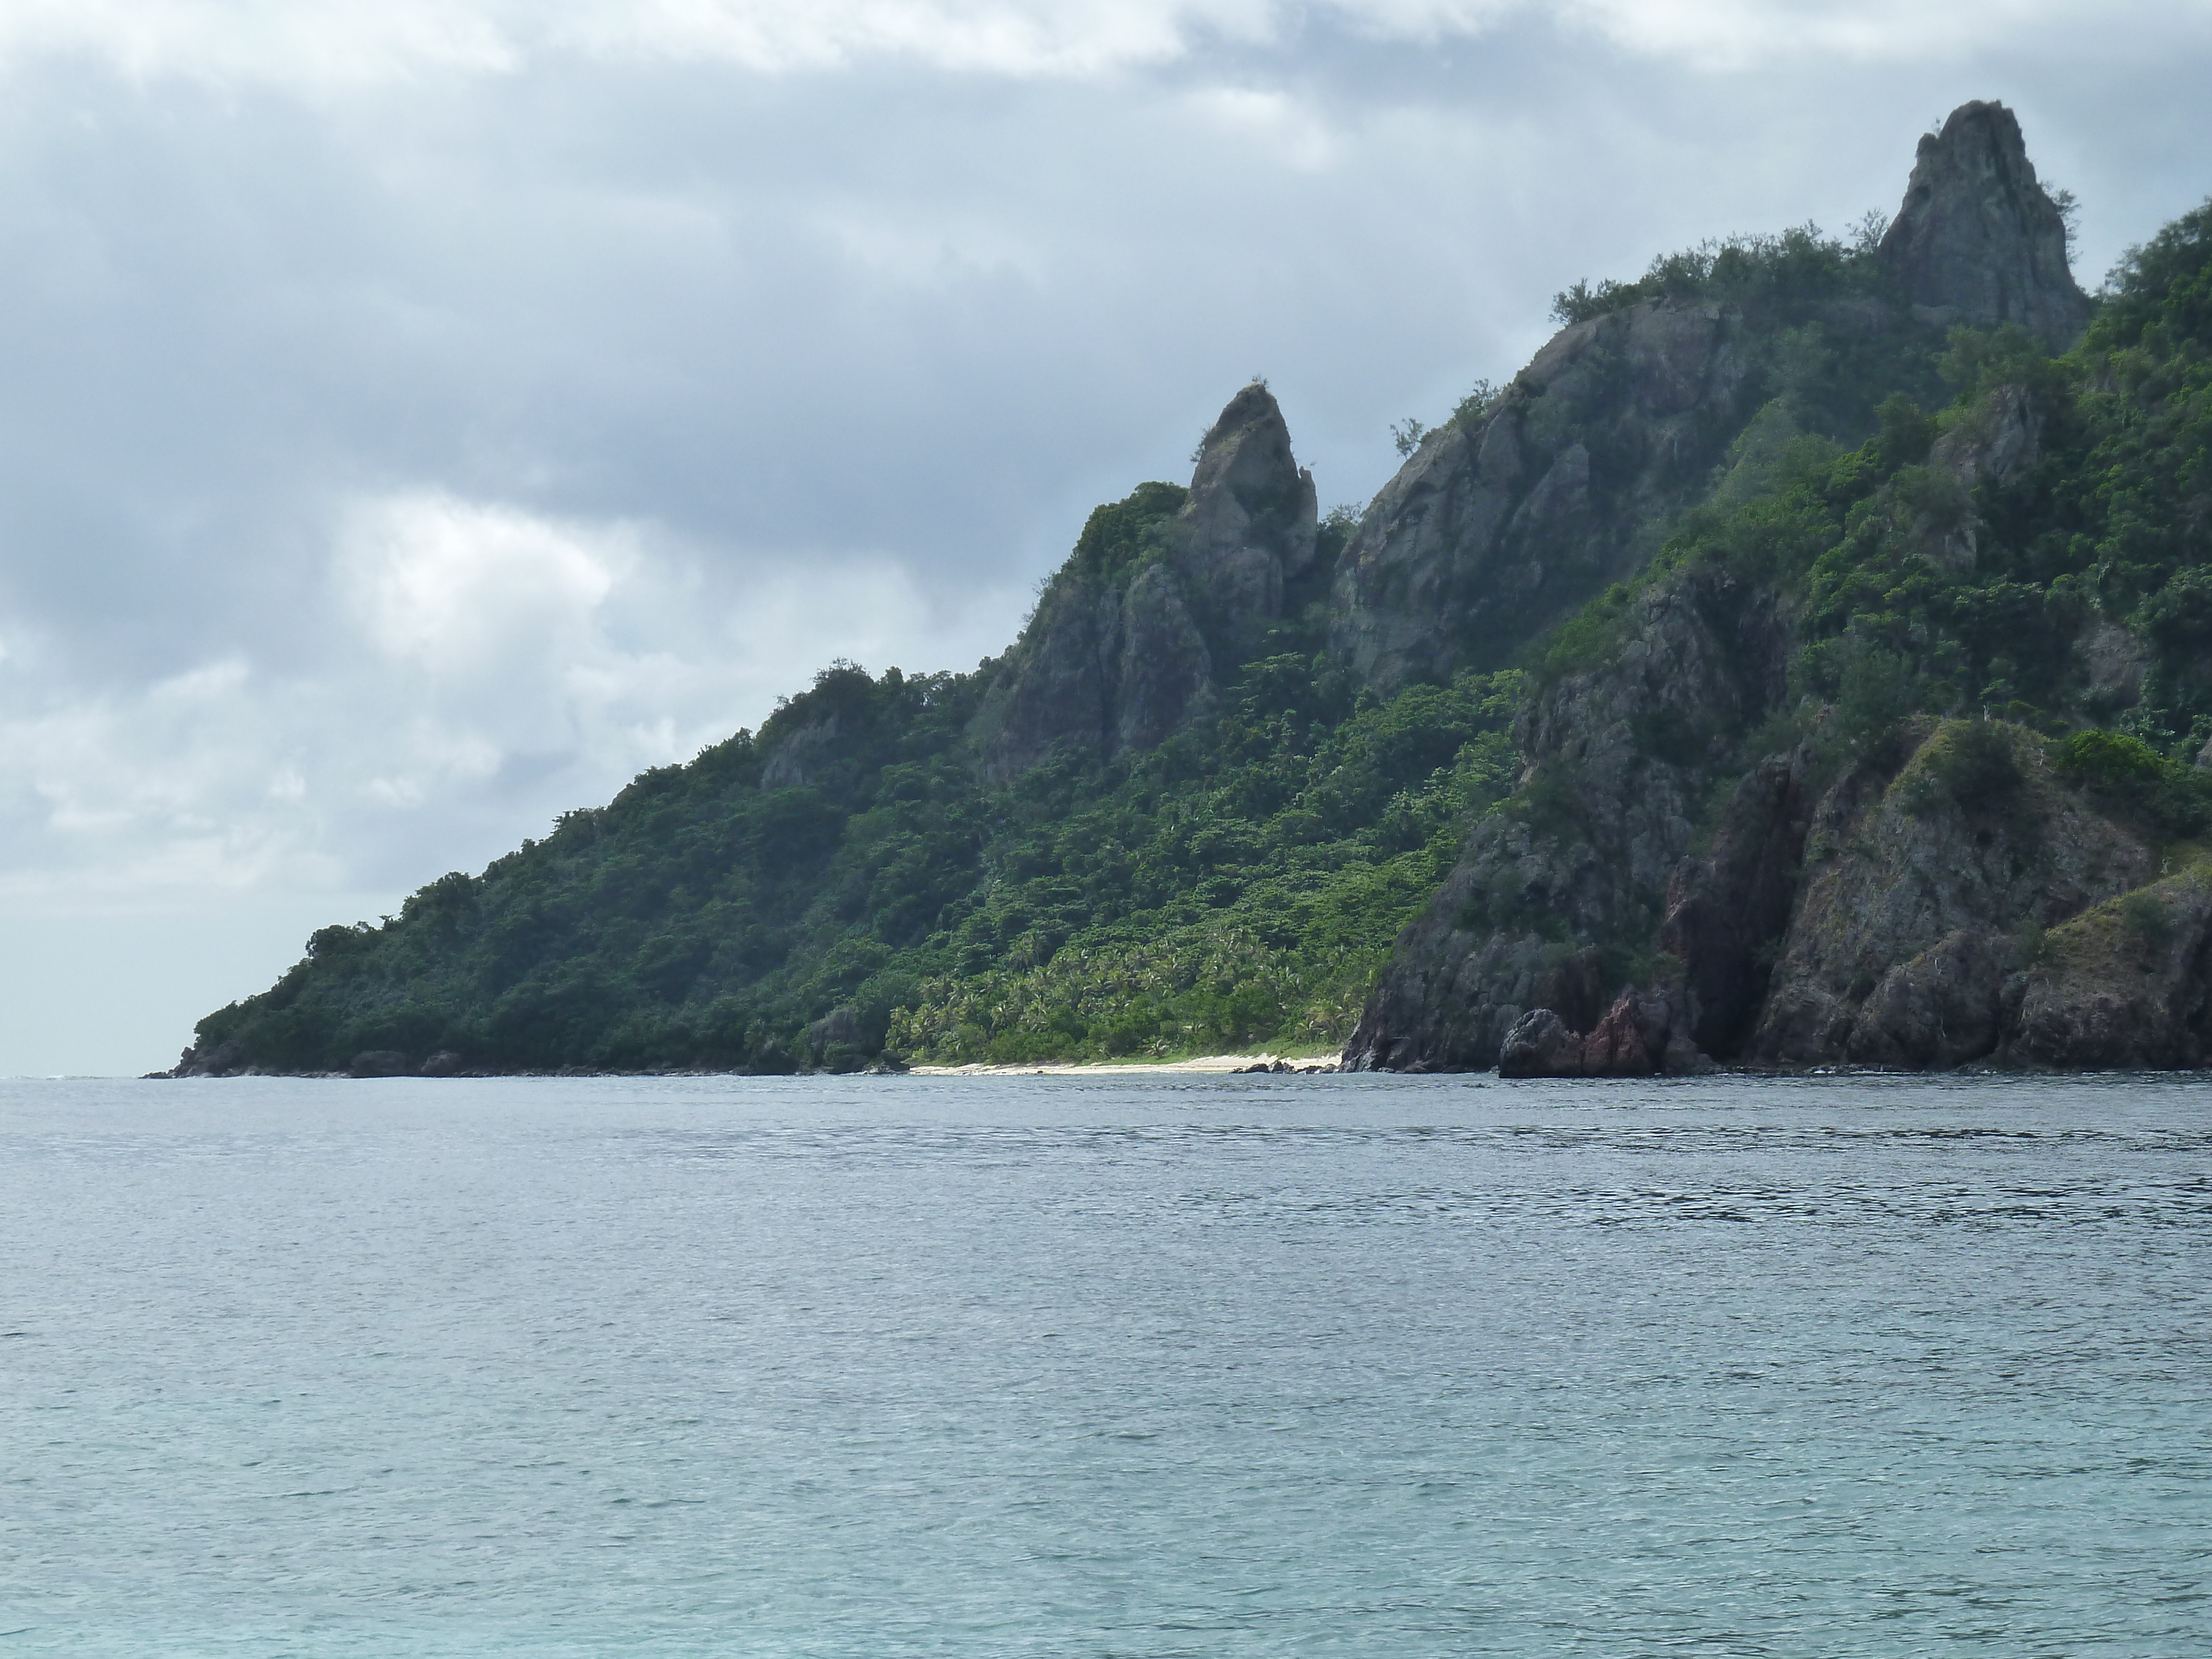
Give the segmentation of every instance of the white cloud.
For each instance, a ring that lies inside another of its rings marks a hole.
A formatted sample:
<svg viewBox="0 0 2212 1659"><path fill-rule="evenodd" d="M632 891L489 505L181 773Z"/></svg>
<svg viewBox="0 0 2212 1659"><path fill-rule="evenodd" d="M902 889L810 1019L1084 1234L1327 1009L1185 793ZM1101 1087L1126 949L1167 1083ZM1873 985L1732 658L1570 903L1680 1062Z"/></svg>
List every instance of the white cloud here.
<svg viewBox="0 0 2212 1659"><path fill-rule="evenodd" d="M2212 20L2212 6L2201 0L1961 0L1934 6L1921 0L1560 0L1557 12L1565 21L1586 26L1633 52L1712 69L1741 69L1779 60L1833 58L1861 64L1948 58L2053 30L2103 45L2134 33L2144 41Z"/></svg>
<svg viewBox="0 0 2212 1659"><path fill-rule="evenodd" d="M177 76L215 81L344 86L377 83L439 71L475 74L510 71L519 61L513 40L492 7L427 0L5 0L0 6L0 58L81 54L99 58L134 79Z"/></svg>
<svg viewBox="0 0 2212 1659"><path fill-rule="evenodd" d="M347 512L337 558L340 580L368 637L386 653L447 679L514 672L530 662L568 659L592 647L594 613L638 558L634 529L567 526L501 506L471 503L434 490L356 503Z"/></svg>
<svg viewBox="0 0 2212 1659"><path fill-rule="evenodd" d="M160 904L264 889L349 890L416 883L456 864L477 865L567 807L598 802L644 767L684 759L766 710L836 655L925 667L1000 644L1013 625L1014 596L983 602L948 638L908 571L878 557L784 556L744 561L710 578L688 550L657 543L649 526L568 520L434 489L348 501L333 523L326 604L288 622L321 641L312 666L274 673L233 653L137 688L38 696L51 666L19 640L0 677L0 906Z"/></svg>
<svg viewBox="0 0 2212 1659"><path fill-rule="evenodd" d="M1299 171L1317 171L1329 165L1338 154L1339 143L1326 121L1310 106L1281 90L1234 87L1202 88L1188 95L1188 106L1201 120L1274 161Z"/></svg>

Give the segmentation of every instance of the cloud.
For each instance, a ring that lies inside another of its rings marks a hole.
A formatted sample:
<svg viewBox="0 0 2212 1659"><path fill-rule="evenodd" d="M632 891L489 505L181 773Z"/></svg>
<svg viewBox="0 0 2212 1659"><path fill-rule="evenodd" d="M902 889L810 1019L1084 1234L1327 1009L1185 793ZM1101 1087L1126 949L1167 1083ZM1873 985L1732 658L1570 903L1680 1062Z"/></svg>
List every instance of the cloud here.
<svg viewBox="0 0 2212 1659"><path fill-rule="evenodd" d="M440 490L356 503L346 513L337 556L341 580L366 635L389 657L446 682L511 677L531 662L572 657L593 641L595 613L638 556L634 530L563 525L506 507L467 502Z"/></svg>
<svg viewBox="0 0 2212 1659"><path fill-rule="evenodd" d="M1863 64L1952 59L1983 52L1994 45L2058 33L2104 51L2130 34L2140 46L2175 33L2203 33L2212 25L2212 8L2197 0L1966 0L1936 7L1919 0L1563 0L1558 13L1565 21L1586 27L1630 52L1713 70L1743 70L1764 64L1827 58Z"/></svg>
<svg viewBox="0 0 2212 1659"><path fill-rule="evenodd" d="M1389 422L1445 412L1478 377L1505 378L1540 343L1550 294L1708 236L1894 207L1919 130L1963 97L2001 95L2020 108L2038 164L2083 198L2088 272L2212 185L2212 134L2195 115L2204 7L2130 11L2104 42L2081 5L1978 0L1939 9L1706 0L1205 0L589 3L0 3L0 936L104 942L9 983L99 986L133 917L210 932L372 915L447 868L473 868L653 765L752 724L834 657L915 671L963 667L1008 644L1035 580L1062 558L1091 507L1145 479L1187 477L1191 442L1251 373L1269 374L1326 501L1365 497L1395 468ZM227 967L222 990L152 999L129 1065L174 1054L178 1013L252 987Z"/></svg>
<svg viewBox="0 0 2212 1659"><path fill-rule="evenodd" d="M579 0L549 7L482 0L8 0L0 6L0 58L22 62L60 54L94 57L139 80L166 76L328 91L455 76L508 76L552 60L722 64L763 75L817 74L891 62L955 74L1014 78L1097 78L1179 63L1221 46L1287 48L1313 28L1340 28L1369 40L1424 44L1475 40L1528 16L1593 33L1628 52L1716 70L1831 54L1864 63L1969 54L2010 37L2057 29L2106 49L2120 39L2204 32L2205 0L1965 0L1937 9L1905 0Z"/></svg>

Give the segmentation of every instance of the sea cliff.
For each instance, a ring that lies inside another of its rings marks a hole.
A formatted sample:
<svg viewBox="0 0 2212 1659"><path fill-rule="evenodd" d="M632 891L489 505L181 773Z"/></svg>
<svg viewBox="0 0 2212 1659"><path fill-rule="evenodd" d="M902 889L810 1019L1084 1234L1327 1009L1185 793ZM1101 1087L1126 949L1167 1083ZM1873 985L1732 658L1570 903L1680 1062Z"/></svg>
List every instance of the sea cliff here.
<svg viewBox="0 0 2212 1659"><path fill-rule="evenodd" d="M2094 301L2071 276L2065 222L2002 105L1968 103L1920 142L1898 215L1839 240L1808 227L1664 257L1642 278L1563 291L1558 333L1506 386L1479 386L1436 429L1408 432L1405 465L1363 511L1322 516L1275 397L1258 381L1237 392L1204 438L1188 483L1151 482L1093 514L1015 644L964 675L830 669L761 726L638 781L481 872L444 876L381 925L326 928L270 990L203 1020L179 1073L692 1068L773 1071L1340 1045L1348 1067L1583 1075L1744 1066L2198 1066L2212 1048L2212 210L2186 216L2137 249Z"/></svg>

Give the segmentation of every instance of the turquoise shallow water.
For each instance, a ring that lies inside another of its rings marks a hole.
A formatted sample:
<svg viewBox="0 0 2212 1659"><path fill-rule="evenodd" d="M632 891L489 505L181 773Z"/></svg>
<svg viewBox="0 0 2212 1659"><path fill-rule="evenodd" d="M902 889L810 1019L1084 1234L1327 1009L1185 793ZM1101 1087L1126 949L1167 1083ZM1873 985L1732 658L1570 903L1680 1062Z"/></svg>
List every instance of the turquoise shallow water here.
<svg viewBox="0 0 2212 1659"><path fill-rule="evenodd" d="M2197 1655L2211 1648L2212 1083L2169 1079L1504 1085L1492 1079L1038 1079L0 1085L0 1654L298 1656Z"/></svg>

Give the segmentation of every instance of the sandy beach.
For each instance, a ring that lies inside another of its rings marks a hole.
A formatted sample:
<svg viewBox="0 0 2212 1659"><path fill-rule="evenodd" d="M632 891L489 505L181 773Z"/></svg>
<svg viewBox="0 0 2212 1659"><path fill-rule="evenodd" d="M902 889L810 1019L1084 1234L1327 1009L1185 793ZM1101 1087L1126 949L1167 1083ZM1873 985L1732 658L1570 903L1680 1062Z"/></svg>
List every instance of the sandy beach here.
<svg viewBox="0 0 2212 1659"><path fill-rule="evenodd" d="M1175 1061L1126 1061L989 1063L978 1062L958 1066L915 1065L909 1068L911 1075L945 1076L1006 1075L1011 1076L1156 1073L1224 1074L1284 1067L1283 1074L1334 1072L1337 1063L1334 1056L1285 1057L1268 1053L1198 1056Z"/></svg>

